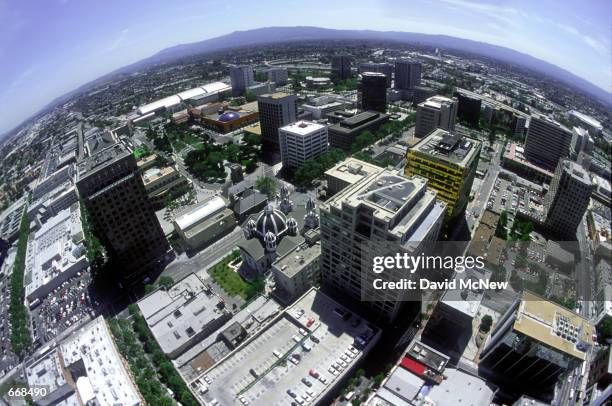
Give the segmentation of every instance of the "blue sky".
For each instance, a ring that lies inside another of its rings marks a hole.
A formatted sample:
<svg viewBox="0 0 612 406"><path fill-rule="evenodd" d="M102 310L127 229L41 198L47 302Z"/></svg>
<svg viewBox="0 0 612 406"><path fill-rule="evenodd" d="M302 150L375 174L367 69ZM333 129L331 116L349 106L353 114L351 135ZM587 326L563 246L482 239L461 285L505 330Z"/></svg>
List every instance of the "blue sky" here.
<svg viewBox="0 0 612 406"><path fill-rule="evenodd" d="M176 44L197 41L239 30L269 26L311 25L332 28L388 30L441 34L482 41L515 49L555 64L590 81L608 91L612 91L611 68L612 2L605 0L578 1L566 0L435 0L323 1L319 0L285 1L244 1L188 0L184 1L130 0L0 0L0 133L10 129L58 96L115 69L144 58L162 49Z"/></svg>

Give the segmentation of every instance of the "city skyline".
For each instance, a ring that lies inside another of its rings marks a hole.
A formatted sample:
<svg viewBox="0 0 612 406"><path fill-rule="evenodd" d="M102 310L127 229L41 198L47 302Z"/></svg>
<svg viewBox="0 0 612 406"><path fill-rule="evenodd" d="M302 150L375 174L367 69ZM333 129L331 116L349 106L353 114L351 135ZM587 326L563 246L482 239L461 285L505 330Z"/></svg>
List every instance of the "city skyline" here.
<svg viewBox="0 0 612 406"><path fill-rule="evenodd" d="M117 5L98 2L83 4L63 0L43 5L15 4L0 0L0 57L14 61L0 67L0 102L6 107L0 119L0 132L8 131L41 109L55 98L121 67L136 62L170 46L203 40L235 31L268 26L312 25L341 29L391 30L446 35L508 47L554 64L583 78L609 92L612 87L610 68L610 18L612 6L605 1L594 1L577 8L568 3L510 1L503 5L463 0L444 0L432 8L422 1L413 1L400 6L388 0L372 5L357 1L349 7L339 4L293 3L288 7L266 10L241 2L230 5L216 1L198 2L186 1L177 6L159 3L145 6L139 2ZM40 80L47 75L55 79L50 81ZM320 13L321 7L325 7L326 13ZM230 14L232 18L219 18Z"/></svg>

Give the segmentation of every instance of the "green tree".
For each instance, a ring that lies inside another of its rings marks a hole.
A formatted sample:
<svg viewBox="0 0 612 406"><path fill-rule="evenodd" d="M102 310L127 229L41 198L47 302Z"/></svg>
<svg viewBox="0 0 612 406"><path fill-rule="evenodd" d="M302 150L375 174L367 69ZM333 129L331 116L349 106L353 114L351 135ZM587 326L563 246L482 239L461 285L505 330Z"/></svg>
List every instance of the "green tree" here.
<svg viewBox="0 0 612 406"><path fill-rule="evenodd" d="M484 315L481 320L481 322L479 328L480 331L485 333L489 332L492 325L493 321L492 317L489 315Z"/></svg>
<svg viewBox="0 0 612 406"><path fill-rule="evenodd" d="M495 231L495 235L499 238L501 238L505 240L507 239L507 228L506 230L508 218L507 217L508 215L506 211L502 211L498 220L497 226Z"/></svg>
<svg viewBox="0 0 612 406"><path fill-rule="evenodd" d="M144 293L147 295L151 293L156 290L156 286L152 284L146 284L144 287Z"/></svg>
<svg viewBox="0 0 612 406"><path fill-rule="evenodd" d="M246 91L245 94L245 98L246 102L253 102L257 100L257 96L252 92L250 91Z"/></svg>
<svg viewBox="0 0 612 406"><path fill-rule="evenodd" d="M158 283L159 283L159 286L165 289L167 289L171 288L174 284L175 283L173 278L169 276L161 276Z"/></svg>
<svg viewBox="0 0 612 406"><path fill-rule="evenodd" d="M356 137L355 141L352 145L350 150L354 153L374 143L375 141L375 137L370 131L366 130Z"/></svg>
<svg viewBox="0 0 612 406"><path fill-rule="evenodd" d="M385 377L386 376L382 373L380 373L373 377L374 385L375 389L376 388L380 387L381 383L384 381Z"/></svg>
<svg viewBox="0 0 612 406"><path fill-rule="evenodd" d="M276 185L275 181L271 178L266 176L262 176L257 179L255 186L261 193L265 194L269 197L273 197L276 192Z"/></svg>

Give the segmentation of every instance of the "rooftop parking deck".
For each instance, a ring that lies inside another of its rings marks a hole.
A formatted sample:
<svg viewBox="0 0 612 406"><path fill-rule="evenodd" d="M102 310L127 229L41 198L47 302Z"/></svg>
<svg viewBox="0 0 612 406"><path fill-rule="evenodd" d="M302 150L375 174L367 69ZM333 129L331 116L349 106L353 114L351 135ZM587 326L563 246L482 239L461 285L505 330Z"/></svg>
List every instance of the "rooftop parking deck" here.
<svg viewBox="0 0 612 406"><path fill-rule="evenodd" d="M378 329L354 315L321 292L312 289L272 321L257 334L191 383L193 389L206 404L235 405L243 404L264 405L310 404L318 402L369 350L379 337ZM367 343L359 349L355 339L361 335L367 336Z"/></svg>

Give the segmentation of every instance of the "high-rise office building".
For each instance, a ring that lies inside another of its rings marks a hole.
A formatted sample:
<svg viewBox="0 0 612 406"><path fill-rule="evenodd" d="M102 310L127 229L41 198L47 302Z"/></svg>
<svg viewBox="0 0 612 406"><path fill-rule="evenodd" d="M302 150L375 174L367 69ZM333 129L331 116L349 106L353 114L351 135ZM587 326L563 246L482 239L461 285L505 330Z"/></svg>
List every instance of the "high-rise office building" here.
<svg viewBox="0 0 612 406"><path fill-rule="evenodd" d="M554 171L558 164L560 159L569 156L569 150L572 137L571 131L559 123L552 120L544 116L535 115L531 117L525 144L524 151L525 156L529 161L550 171Z"/></svg>
<svg viewBox="0 0 612 406"><path fill-rule="evenodd" d="M420 103L417 107L415 131L415 137L421 138L426 136L437 128L443 129L449 131L453 131L457 112L457 99L437 95L429 98L424 102Z"/></svg>
<svg viewBox="0 0 612 406"><path fill-rule="evenodd" d="M382 277L372 272L373 257L390 252L409 252L417 256L429 242L437 240L444 217L445 204L436 199L436 192L428 188L426 179L419 177L406 177L398 172L386 169L365 177L342 190L320 207L321 247L321 270L323 288L342 299L363 307L379 317L383 321L393 321L405 302L407 290L375 289L372 279ZM405 270L387 269L384 276L390 280L398 280L406 276ZM374 245L383 249L373 249Z"/></svg>
<svg viewBox="0 0 612 406"><path fill-rule="evenodd" d="M267 73L269 81L274 83L278 86L282 86L288 83L288 72L286 68L275 67L268 70Z"/></svg>
<svg viewBox="0 0 612 406"><path fill-rule="evenodd" d="M405 171L406 176L420 175L428 179L428 185L437 191L438 198L447 204L447 217L454 217L462 212L466 207L477 169L481 146L481 142L439 129L437 129L408 150Z"/></svg>
<svg viewBox="0 0 612 406"><path fill-rule="evenodd" d="M594 146L594 142L587 130L581 127L573 127L572 132L572 137L570 151L570 156L575 160L581 152L589 155L592 154Z"/></svg>
<svg viewBox="0 0 612 406"><path fill-rule="evenodd" d="M420 85L422 68L421 63L413 60L409 60L400 60L395 62L395 77L394 88L400 90L411 90Z"/></svg>
<svg viewBox="0 0 612 406"><path fill-rule="evenodd" d="M297 121L297 95L280 92L275 93L258 96L258 103L259 117L261 128L262 144L263 152L269 155L280 153L278 128Z"/></svg>
<svg viewBox="0 0 612 406"><path fill-rule="evenodd" d="M232 88L232 93L235 95L243 95L246 89L254 84L254 74L252 66L246 66L240 66L230 67L230 76Z"/></svg>
<svg viewBox="0 0 612 406"><path fill-rule="evenodd" d="M536 397L541 397L550 391L561 375L570 370L575 368L587 359L588 348L593 344L592 337L595 329L588 320L561 306L525 291L513 303L503 316L498 320L489 340L480 355L479 367L483 375L487 376L503 390L509 392L526 393Z"/></svg>
<svg viewBox="0 0 612 406"><path fill-rule="evenodd" d="M349 55L334 55L331 59L331 71L333 79L340 80L347 79L351 77L351 69L352 57Z"/></svg>
<svg viewBox="0 0 612 406"><path fill-rule="evenodd" d="M477 126L479 123L482 99L474 98L470 97L461 93L455 93L458 102L457 111L457 117L472 125L473 126Z"/></svg>
<svg viewBox="0 0 612 406"><path fill-rule="evenodd" d="M392 83L393 65L389 63L379 63L369 62L367 63L361 63L359 66L359 73L362 74L366 72L375 72L384 74L386 77L386 87L390 88Z"/></svg>
<svg viewBox="0 0 612 406"><path fill-rule="evenodd" d="M386 99L386 77L384 73L370 72L363 72L360 88L361 98L361 105L363 110L371 110L385 113L387 100Z"/></svg>
<svg viewBox="0 0 612 406"><path fill-rule="evenodd" d="M327 126L309 121L299 121L283 127L279 128L279 136L281 159L284 168L297 169L303 165L306 160L318 157L324 154L328 151L328 133Z"/></svg>
<svg viewBox="0 0 612 406"><path fill-rule="evenodd" d="M149 200L132 151L124 141L120 140L112 132L105 132L87 140L84 146L86 156L77 166L77 190L86 207L96 234L115 261L115 269L126 273L120 276L129 279L148 269L149 265L160 259L167 253L169 246Z"/></svg>
<svg viewBox="0 0 612 406"><path fill-rule="evenodd" d="M564 238L572 239L576 236L576 231L580 223L589 204L593 186L588 173L583 167L578 164L567 159L563 159L559 163L556 170L548 191L544 198L544 206L546 213L545 223L548 229L558 236Z"/></svg>

